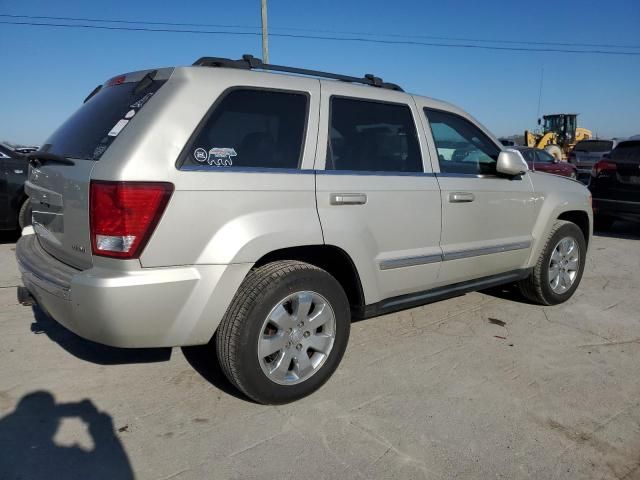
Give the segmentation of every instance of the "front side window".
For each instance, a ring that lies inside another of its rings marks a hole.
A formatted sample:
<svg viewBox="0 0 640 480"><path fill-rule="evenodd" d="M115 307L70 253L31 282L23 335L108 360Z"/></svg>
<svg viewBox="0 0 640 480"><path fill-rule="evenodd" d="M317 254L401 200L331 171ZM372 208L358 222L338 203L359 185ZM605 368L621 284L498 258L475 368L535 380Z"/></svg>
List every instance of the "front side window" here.
<svg viewBox="0 0 640 480"><path fill-rule="evenodd" d="M446 173L492 175L496 173L496 164L500 150L479 128L461 116L448 112L425 108L424 111L430 124L438 156L440 171Z"/></svg>
<svg viewBox="0 0 640 480"><path fill-rule="evenodd" d="M423 167L415 125L410 108L406 105L386 103L339 97L331 97L331 115L326 165L325 170L339 170L385 172L423 172Z"/></svg>
<svg viewBox="0 0 640 480"><path fill-rule="evenodd" d="M308 98L305 94L253 89L237 89L229 92L214 108L184 155L183 167L199 165L214 168L237 167L250 167L295 169L299 167L307 118L307 108Z"/></svg>
<svg viewBox="0 0 640 480"><path fill-rule="evenodd" d="M555 161L554 157L545 151L541 150L537 150L536 153L537 157L536 161L540 163L554 163Z"/></svg>

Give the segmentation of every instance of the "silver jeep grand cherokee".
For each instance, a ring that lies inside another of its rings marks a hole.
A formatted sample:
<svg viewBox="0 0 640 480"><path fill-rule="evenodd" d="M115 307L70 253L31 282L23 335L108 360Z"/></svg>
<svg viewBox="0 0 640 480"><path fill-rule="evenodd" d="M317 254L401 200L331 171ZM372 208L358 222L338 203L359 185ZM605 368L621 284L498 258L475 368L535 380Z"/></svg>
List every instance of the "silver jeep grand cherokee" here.
<svg viewBox="0 0 640 480"><path fill-rule="evenodd" d="M249 397L262 403L283 403L300 398L319 388L336 369L347 347L351 319L374 316L505 283L518 283L526 298L545 305L561 303L573 296L582 276L593 222L588 191L578 182L529 170L518 153L506 150L484 127L462 110L447 103L402 92L401 88L370 75L360 78L271 65L247 55L240 60L201 58L193 66L150 70L116 76L92 92L82 107L49 138L40 151L31 154L31 172L26 186L33 205L33 224L18 243L16 253L24 285L17 293L24 304L36 302L62 325L85 338L116 347L152 347L209 344L231 382Z"/></svg>

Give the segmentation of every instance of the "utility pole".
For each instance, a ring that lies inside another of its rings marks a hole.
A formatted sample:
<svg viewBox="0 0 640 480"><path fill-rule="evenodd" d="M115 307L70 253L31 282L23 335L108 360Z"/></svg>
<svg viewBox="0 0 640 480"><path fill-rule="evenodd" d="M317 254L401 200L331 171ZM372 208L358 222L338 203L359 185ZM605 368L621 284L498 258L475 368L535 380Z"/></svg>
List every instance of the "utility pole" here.
<svg viewBox="0 0 640 480"><path fill-rule="evenodd" d="M267 12L267 0L261 0L261 11L262 33L262 60L265 64L269 63L268 38Z"/></svg>

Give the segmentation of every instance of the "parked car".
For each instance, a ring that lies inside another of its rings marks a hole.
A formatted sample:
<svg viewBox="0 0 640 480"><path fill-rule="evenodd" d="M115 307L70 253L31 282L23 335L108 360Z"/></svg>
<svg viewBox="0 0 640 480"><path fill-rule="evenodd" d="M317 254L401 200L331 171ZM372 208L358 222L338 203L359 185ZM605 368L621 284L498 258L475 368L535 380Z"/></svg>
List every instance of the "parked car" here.
<svg viewBox="0 0 640 480"><path fill-rule="evenodd" d="M640 221L640 139L620 141L607 157L597 162L592 169L591 178L589 187L593 196L593 207L595 218L596 228L603 229L609 228L615 219L636 221Z"/></svg>
<svg viewBox="0 0 640 480"><path fill-rule="evenodd" d="M22 155L6 145L0 143L0 230L15 230L20 229L31 223L31 208L24 187L28 172L28 162Z"/></svg>
<svg viewBox="0 0 640 480"><path fill-rule="evenodd" d="M271 65L246 55L242 60L202 58L191 67L163 68L119 75L106 83L30 157L41 165L31 171L29 192L34 206L34 233L19 240L16 253L24 287L17 291L22 304L38 303L56 320L82 337L117 347L152 347L208 344L230 381L249 397L264 404L293 401L318 389L337 368L347 345L351 319L371 317L484 288L516 281L528 299L546 305L560 304L573 296L583 273L592 224L588 190L576 181L530 171L518 153L504 150L495 137L464 111L447 103L406 93L398 86L372 76L360 78Z"/></svg>
<svg viewBox="0 0 640 480"><path fill-rule="evenodd" d="M550 173L575 179L577 178L577 170L575 166L566 162L561 162L544 150L535 148L525 147L510 147L520 151L531 170L541 172Z"/></svg>
<svg viewBox="0 0 640 480"><path fill-rule="evenodd" d="M499 142L504 146L516 146L516 145L515 141L511 139L501 138L500 137Z"/></svg>
<svg viewBox="0 0 640 480"><path fill-rule="evenodd" d="M14 150L19 153L23 154L27 154L38 150L40 148L37 146L19 146L21 147L16 147Z"/></svg>
<svg viewBox="0 0 640 480"><path fill-rule="evenodd" d="M595 163L611 152L617 143L617 140L595 139L578 141L568 156L568 162L577 167L578 179L584 183L588 183L591 171Z"/></svg>

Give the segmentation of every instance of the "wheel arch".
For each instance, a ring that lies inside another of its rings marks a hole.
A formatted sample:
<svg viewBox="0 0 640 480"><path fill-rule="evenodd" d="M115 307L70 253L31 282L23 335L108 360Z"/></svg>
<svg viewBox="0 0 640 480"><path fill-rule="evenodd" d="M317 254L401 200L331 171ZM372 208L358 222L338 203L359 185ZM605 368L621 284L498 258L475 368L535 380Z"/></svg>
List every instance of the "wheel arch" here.
<svg viewBox="0 0 640 480"><path fill-rule="evenodd" d="M353 312L358 315L365 304L365 298L359 273L353 261L346 251L336 246L323 244L324 245L310 245L285 248L272 251L264 255L255 263L254 268L279 260L296 260L308 263L323 269L333 276L340 283L346 294Z"/></svg>
<svg viewBox="0 0 640 480"><path fill-rule="evenodd" d="M583 233L587 247L588 247L590 239L590 223L588 214L584 211L580 210L570 210L561 213L557 218L559 220L563 220L571 222L577 225Z"/></svg>

